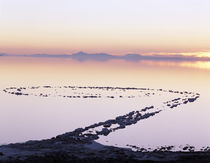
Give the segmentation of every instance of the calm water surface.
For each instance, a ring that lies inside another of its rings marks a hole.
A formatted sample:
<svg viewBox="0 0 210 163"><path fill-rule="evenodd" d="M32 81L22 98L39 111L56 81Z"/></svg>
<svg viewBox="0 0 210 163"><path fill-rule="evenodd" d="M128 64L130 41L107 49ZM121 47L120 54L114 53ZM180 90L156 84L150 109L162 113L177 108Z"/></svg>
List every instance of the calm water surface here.
<svg viewBox="0 0 210 163"><path fill-rule="evenodd" d="M140 109L145 106L156 104L166 97L129 99L67 99L59 97L52 97L44 98L32 96L16 96L4 93L2 89L13 86L21 87L50 85L55 86L73 85L74 86L108 86L131 87L141 87L158 89L158 88L178 90L179 91L193 91L201 94L201 97L194 103L180 106L173 110L167 110L127 128L113 133L106 137L100 137L98 142L109 145L114 145L124 147L128 144L140 146L180 145L190 144L198 147L201 146L210 145L210 132L209 128L210 122L210 102L209 98L210 86L210 68L209 63L188 63L152 62L127 62L121 61L99 62L79 62L68 59L24 58L0 57L0 90L0 117L1 121L0 126L0 144L15 142L22 142L28 140L49 138L70 131L79 127L84 127L91 124L114 118L119 115L125 114L131 111Z"/></svg>

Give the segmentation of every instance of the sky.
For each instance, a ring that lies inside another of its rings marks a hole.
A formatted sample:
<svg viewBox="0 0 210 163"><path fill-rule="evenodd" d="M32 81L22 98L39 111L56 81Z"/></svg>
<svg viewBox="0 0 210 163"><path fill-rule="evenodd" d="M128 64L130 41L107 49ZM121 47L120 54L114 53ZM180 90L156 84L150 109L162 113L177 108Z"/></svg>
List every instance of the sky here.
<svg viewBox="0 0 210 163"><path fill-rule="evenodd" d="M36 53L59 54L68 54L80 51L84 51L90 53L96 53L103 52L118 55L129 53L150 54L199 54L210 56L210 0L178 0L174 1L164 0L73 0L0 0L0 53L19 54L32 54Z"/></svg>

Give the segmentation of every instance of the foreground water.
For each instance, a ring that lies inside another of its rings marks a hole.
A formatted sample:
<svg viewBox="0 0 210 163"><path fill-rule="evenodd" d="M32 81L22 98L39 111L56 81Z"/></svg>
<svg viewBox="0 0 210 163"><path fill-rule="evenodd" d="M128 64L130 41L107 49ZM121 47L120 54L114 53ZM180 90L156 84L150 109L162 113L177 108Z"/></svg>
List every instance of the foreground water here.
<svg viewBox="0 0 210 163"><path fill-rule="evenodd" d="M161 96L133 98L120 98L82 99L64 98L53 95L44 99L37 96L17 96L3 92L3 89L11 86L24 87L51 85L56 86L72 85L81 86L105 86L128 87L135 87L155 89L163 88L167 90L190 91L200 93L200 97L196 102L187 105L179 106L175 109L168 109L151 118L147 119L121 130L114 132L107 136L101 136L98 142L103 144L127 147L127 144L132 145L148 147L152 147L164 145L176 145L176 146L188 144L197 146L197 147L210 145L210 131L208 130L210 122L209 115L210 111L209 106L210 77L208 68L191 67L176 63L160 63L140 62L136 63L130 62L77 62L67 59L52 59L16 58L2 57L0 61L0 70L1 78L0 85L1 89L0 94L0 117L1 121L0 128L1 132L0 139L0 143L22 142L28 140L49 138L75 129L79 127L83 127L129 113L131 111L141 109L145 106L152 105L160 105L161 102L170 97L170 95L165 96Z"/></svg>

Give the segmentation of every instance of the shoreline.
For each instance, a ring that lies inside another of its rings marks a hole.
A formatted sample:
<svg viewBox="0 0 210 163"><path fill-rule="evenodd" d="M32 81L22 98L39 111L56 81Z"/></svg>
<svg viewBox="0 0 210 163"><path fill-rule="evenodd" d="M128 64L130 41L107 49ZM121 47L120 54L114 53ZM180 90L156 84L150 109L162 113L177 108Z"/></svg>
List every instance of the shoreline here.
<svg viewBox="0 0 210 163"><path fill-rule="evenodd" d="M210 162L210 147L207 151L183 152L179 151L175 152L167 150L167 148L164 150L156 150L150 152L134 151L130 149L114 147L115 146L105 146L94 141L87 142L79 141L76 137L72 136L71 141L65 142L67 141L60 142L54 138L45 140L37 141L30 141L23 143L19 143L0 146L0 162L143 162L198 162Z"/></svg>

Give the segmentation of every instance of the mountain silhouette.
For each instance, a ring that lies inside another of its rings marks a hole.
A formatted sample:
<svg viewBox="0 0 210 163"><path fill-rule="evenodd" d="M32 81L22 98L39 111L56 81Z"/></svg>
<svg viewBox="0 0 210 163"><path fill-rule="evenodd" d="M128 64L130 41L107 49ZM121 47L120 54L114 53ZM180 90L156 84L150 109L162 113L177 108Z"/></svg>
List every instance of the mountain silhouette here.
<svg viewBox="0 0 210 163"><path fill-rule="evenodd" d="M86 61L98 61L103 62L111 60L121 60L133 62L137 62L142 60L157 61L167 61L180 62L185 61L189 62L196 61L210 61L210 57L198 57L194 56L176 55L149 55L133 54L129 54L118 56L120 55L113 55L105 53L92 53L94 54L86 53L81 51L81 52L70 54L72 55L62 54L41 54L23 55L10 55L2 53L0 53L0 56L5 56L28 57L47 58L70 58L81 62Z"/></svg>

